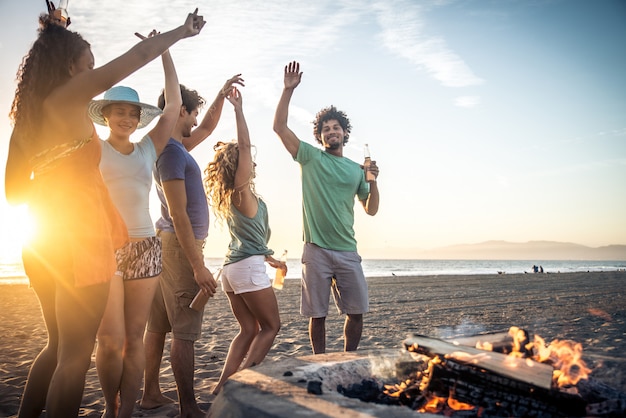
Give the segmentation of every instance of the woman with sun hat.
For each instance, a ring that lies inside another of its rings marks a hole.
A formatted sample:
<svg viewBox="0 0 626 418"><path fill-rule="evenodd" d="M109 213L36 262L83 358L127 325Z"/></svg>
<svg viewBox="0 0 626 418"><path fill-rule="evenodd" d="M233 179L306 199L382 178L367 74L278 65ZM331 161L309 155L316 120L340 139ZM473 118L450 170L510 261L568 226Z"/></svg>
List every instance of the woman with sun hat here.
<svg viewBox="0 0 626 418"><path fill-rule="evenodd" d="M109 137L102 141L102 154L100 169L112 199L127 225L130 241L126 246L116 251L117 270L111 281L109 296L97 337L96 365L105 400L105 412L102 417L131 417L140 388L145 366L145 356L143 334L161 271L161 240L156 234L149 210L149 197L152 184L152 169L158 156L168 142L178 117L182 102L177 75L170 53L166 51L162 56L165 78L165 92L166 102L163 112L155 106L140 102L137 92L130 87L118 86L109 89L101 100L92 100L87 111L94 122L109 127ZM131 142L130 137L136 130L145 127L160 114L157 124L138 142Z"/></svg>

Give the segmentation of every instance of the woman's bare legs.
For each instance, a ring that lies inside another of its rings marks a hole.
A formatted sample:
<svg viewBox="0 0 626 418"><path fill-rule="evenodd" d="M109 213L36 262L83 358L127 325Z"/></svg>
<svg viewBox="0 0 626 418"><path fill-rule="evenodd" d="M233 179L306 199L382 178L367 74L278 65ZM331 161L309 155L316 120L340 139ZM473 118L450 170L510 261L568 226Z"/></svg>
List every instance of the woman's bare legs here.
<svg viewBox="0 0 626 418"><path fill-rule="evenodd" d="M105 402L105 409L103 417L108 418L117 417L119 405L118 400L118 394L123 371L123 365L122 358L125 333L124 318L124 285L122 277L114 275L112 279L107 305L97 334L96 367Z"/></svg>
<svg viewBox="0 0 626 418"><path fill-rule="evenodd" d="M21 403L18 414L18 418L28 418L40 416L45 406L49 385L57 363L58 335L58 328L56 318L55 306L56 292L53 283L52 286L45 287L37 286L35 288L40 304L43 317L46 327L48 335L48 339L47 344L34 361L31 367L22 397Z"/></svg>
<svg viewBox="0 0 626 418"><path fill-rule="evenodd" d="M51 418L77 416L82 399L86 374L91 362L91 357L95 343L96 335L107 301L109 282L80 288L57 285L55 305L59 339L57 366L51 379L46 402L46 416Z"/></svg>
<svg viewBox="0 0 626 418"><path fill-rule="evenodd" d="M212 394L218 394L226 380L238 370L247 353L248 357L243 365L244 369L258 364L266 357L280 328L280 321L277 301L272 287L261 290L236 295L232 292L227 292L232 310L240 326L240 331L230 344L228 355L218 383L214 389Z"/></svg>
<svg viewBox="0 0 626 418"><path fill-rule="evenodd" d="M98 346L96 360L98 374L104 395L106 404L104 417L131 417L139 392L145 366L145 354L143 340L145 327L156 288L158 277L123 281L121 277L115 276L112 282L108 305L98 332Z"/></svg>
<svg viewBox="0 0 626 418"><path fill-rule="evenodd" d="M125 316L126 339L124 348L123 373L120 388L120 406L118 418L131 417L141 386L145 365L145 352L143 338L147 321L159 278L157 277L125 281L125 304L124 308Z"/></svg>

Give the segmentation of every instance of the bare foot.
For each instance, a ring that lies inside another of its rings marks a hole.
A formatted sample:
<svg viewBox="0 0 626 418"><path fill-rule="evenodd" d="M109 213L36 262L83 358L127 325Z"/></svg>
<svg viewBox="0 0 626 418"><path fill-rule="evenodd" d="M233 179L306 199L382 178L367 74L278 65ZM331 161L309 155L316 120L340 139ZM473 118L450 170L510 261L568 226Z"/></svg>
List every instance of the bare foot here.
<svg viewBox="0 0 626 418"><path fill-rule="evenodd" d="M150 397L144 396L139 403L140 408L145 409L154 409L160 407L164 405L176 403L174 402L176 401L162 394L160 394L156 397Z"/></svg>
<svg viewBox="0 0 626 418"><path fill-rule="evenodd" d="M205 418L207 413L203 411L197 407L192 411L188 411L184 413L181 412L180 417L181 418Z"/></svg>

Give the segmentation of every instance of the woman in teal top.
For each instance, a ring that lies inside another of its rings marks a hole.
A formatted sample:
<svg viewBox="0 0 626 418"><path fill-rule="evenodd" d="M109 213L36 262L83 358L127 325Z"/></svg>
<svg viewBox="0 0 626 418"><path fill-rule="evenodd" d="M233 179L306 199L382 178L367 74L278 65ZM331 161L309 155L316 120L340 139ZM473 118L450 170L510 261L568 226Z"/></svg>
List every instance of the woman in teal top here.
<svg viewBox="0 0 626 418"><path fill-rule="evenodd" d="M242 109L242 98L238 88L233 88L227 98L234 106L238 133L237 142L218 142L215 146L214 160L209 163L205 171L205 185L212 208L217 218L228 223L231 239L221 275L223 289L228 296L232 311L240 326L240 330L230 345L228 355L218 383L212 393L218 394L227 379L238 370L240 365L245 368L259 364L269 351L280 328L280 321L277 301L266 270L265 262L276 268L281 268L286 271L286 264L272 258L273 251L267 247L270 236L267 209L265 204L256 193L253 180L255 163L253 162L248 129Z"/></svg>

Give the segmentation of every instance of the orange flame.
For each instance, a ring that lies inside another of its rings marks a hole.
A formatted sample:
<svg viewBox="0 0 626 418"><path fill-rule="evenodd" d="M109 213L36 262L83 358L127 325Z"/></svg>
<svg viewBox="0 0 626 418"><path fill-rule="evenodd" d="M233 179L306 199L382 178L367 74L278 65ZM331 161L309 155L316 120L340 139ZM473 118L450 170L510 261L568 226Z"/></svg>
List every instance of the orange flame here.
<svg viewBox="0 0 626 418"><path fill-rule="evenodd" d="M461 402L452 397L449 397L447 402L449 407L452 409L459 411L464 410L471 410L475 408L473 405L467 403Z"/></svg>
<svg viewBox="0 0 626 418"><path fill-rule="evenodd" d="M591 371L582 358L582 345L573 341L563 340L555 340L546 346L544 340L540 337L536 336L533 345L539 361L552 364L555 369L553 373L553 379L559 387L577 384L581 379L587 379Z"/></svg>
<svg viewBox="0 0 626 418"><path fill-rule="evenodd" d="M582 358L582 345L573 341L563 340L554 340L548 345L543 338L537 335L533 336L535 340L524 345L527 336L524 330L514 326L510 328L508 333L513 339L513 349L509 356L523 357L525 352L532 352L532 360L543 363L551 364L554 368L553 376L553 380L558 387L562 387L576 384L583 379L587 379L591 371ZM490 352L493 346L489 343L483 343L479 341L476 345L476 347Z"/></svg>
<svg viewBox="0 0 626 418"><path fill-rule="evenodd" d="M441 412L445 406L448 399L444 397L432 396L424 406L417 411L420 412L429 412L434 413Z"/></svg>

